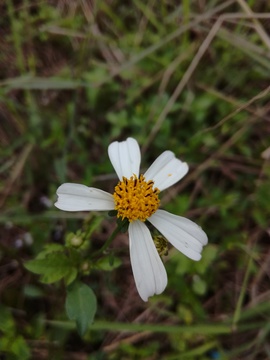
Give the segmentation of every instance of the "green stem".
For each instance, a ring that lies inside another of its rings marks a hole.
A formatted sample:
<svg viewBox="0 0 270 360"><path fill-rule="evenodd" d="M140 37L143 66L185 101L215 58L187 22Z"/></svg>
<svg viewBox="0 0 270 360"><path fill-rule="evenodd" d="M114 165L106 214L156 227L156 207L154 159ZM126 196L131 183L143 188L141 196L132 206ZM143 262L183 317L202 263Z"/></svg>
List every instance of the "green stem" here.
<svg viewBox="0 0 270 360"><path fill-rule="evenodd" d="M16 64L18 69L21 74L24 74L25 70L25 65L23 52L22 47L22 32L18 31L18 20L16 20L14 5L12 0L8 0L6 4L7 4L7 10L11 25L11 37L14 45L16 56L15 58L17 63Z"/></svg>
<svg viewBox="0 0 270 360"><path fill-rule="evenodd" d="M252 257L253 256L249 255L248 263L247 266L243 282L240 293L237 303L232 322L233 328L235 328L239 320L241 315L241 311L244 299L244 295L245 296L249 278L252 266Z"/></svg>
<svg viewBox="0 0 270 360"><path fill-rule="evenodd" d="M94 258L102 254L110 245L116 236L121 230L125 225L125 222L121 222L123 223L118 224L116 228L114 230L110 236L101 248L92 255L91 257Z"/></svg>
<svg viewBox="0 0 270 360"><path fill-rule="evenodd" d="M128 323L124 323L104 321L100 321L96 320L89 328L89 330L98 331L102 330L117 331L124 331L137 332L148 331L156 333L187 334L215 335L232 334L233 332L232 328L230 324L222 323L208 323L188 325L174 325L146 324ZM65 321L45 320L44 322L49 325L62 328L71 329L75 329L75 323L71 321ZM261 329L266 322L252 322L247 324L239 324L238 333L250 330Z"/></svg>

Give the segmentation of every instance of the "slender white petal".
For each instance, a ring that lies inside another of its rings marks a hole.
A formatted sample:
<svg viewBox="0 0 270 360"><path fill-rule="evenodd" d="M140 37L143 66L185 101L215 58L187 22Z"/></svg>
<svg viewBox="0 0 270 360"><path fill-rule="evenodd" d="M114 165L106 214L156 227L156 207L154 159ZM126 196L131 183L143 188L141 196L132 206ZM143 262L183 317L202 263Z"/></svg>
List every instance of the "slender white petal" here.
<svg viewBox="0 0 270 360"><path fill-rule="evenodd" d="M139 175L139 171L141 159L141 155L139 146L136 140L132 138L128 138L126 141L120 142L114 142L109 145L108 150L108 154L111 162L120 180L122 180L123 176L129 179L129 178L135 174L137 176Z"/></svg>
<svg viewBox="0 0 270 360"><path fill-rule="evenodd" d="M186 175L188 171L188 167L187 163L183 162L175 157L174 153L170 151L165 151L157 158L144 175L147 181L152 179L154 182L154 186L158 188L161 191L171 186L177 182Z"/></svg>
<svg viewBox="0 0 270 360"><path fill-rule="evenodd" d="M166 271L155 246L149 230L143 222L139 221L130 222L129 228L130 252L131 264L136 285L139 294L144 301L147 301L149 296L162 293L167 285L167 276Z"/></svg>
<svg viewBox="0 0 270 360"><path fill-rule="evenodd" d="M58 199L55 205L59 209L67 211L100 211L113 210L115 206L114 200L112 195L106 192L99 189L88 187L84 185L72 183L65 183L60 186L57 190Z"/></svg>
<svg viewBox="0 0 270 360"><path fill-rule="evenodd" d="M188 257L194 260L198 261L201 257L201 253L203 246L207 244L208 241L207 236L203 230L195 223L190 220L180 216L174 215L163 210L157 210L148 220L163 234L172 245Z"/></svg>

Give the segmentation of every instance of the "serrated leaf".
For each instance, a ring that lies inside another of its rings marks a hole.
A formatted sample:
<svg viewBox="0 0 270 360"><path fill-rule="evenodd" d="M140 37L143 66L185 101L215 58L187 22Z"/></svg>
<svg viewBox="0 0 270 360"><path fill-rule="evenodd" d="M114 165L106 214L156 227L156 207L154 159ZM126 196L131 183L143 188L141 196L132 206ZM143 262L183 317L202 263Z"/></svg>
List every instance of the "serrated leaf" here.
<svg viewBox="0 0 270 360"><path fill-rule="evenodd" d="M49 244L45 245L44 249L37 255L36 259L42 259L46 257L49 254L53 252L60 252L64 250L64 246L60 244L54 243L53 244Z"/></svg>
<svg viewBox="0 0 270 360"><path fill-rule="evenodd" d="M83 336L88 328L93 322L97 307L96 297L94 293L90 287L80 282L75 282L68 288L67 293L66 301L65 305L67 314L70 320L75 320L79 334Z"/></svg>
<svg viewBox="0 0 270 360"><path fill-rule="evenodd" d="M36 274L42 275L41 281L45 283L52 283L58 281L70 273L71 268L73 267L71 262L64 253L59 252L55 252L49 254L44 258L39 259L39 258L29 261L24 264L25 268L32 272Z"/></svg>

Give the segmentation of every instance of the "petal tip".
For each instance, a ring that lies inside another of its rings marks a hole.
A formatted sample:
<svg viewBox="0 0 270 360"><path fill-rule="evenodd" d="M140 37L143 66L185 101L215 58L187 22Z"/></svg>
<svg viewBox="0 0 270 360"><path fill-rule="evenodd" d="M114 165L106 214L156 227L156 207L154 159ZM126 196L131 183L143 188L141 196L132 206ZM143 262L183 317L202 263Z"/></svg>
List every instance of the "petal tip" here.
<svg viewBox="0 0 270 360"><path fill-rule="evenodd" d="M111 162L120 180L124 177L130 178L134 174L138 176L139 174L139 170L141 159L141 155L139 146L137 141L133 138L129 137L125 141L119 142L120 141L115 141L109 145L108 150L108 154Z"/></svg>

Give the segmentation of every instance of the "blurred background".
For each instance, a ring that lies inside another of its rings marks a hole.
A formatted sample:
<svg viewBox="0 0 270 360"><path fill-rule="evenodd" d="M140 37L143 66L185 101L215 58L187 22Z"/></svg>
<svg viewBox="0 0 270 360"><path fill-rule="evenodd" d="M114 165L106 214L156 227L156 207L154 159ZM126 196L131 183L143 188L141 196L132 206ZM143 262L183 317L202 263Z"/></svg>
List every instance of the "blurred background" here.
<svg viewBox="0 0 270 360"><path fill-rule="evenodd" d="M57 0L51 1L7 0L0 3L0 210L0 359L113 359L176 359L259 359L270 359L269 325L270 309L269 277L270 273L270 93L270 4L267 0L131 1ZM98 307L95 322L83 338L78 335L74 325L65 314L65 288L64 283L46 284L24 268L24 262L36 257L46 244L62 244L67 234L78 229L87 222L92 224L91 249L99 249L115 227L115 221L104 214L68 213L59 211L53 206L56 190L62 182L77 182L112 192L117 180L107 155L107 147L113 140L123 140L130 136L136 138L142 149L142 169L146 169L161 152L169 149L190 166L190 172L183 180L163 193L161 201L164 209L189 218L202 226L210 239L200 262L195 263L172 248L164 259L169 281L165 292L144 304L138 296L131 271L127 235L121 233L112 244L113 250L119 260L115 269L105 266L84 276L83 281L92 287L98 299Z"/></svg>

